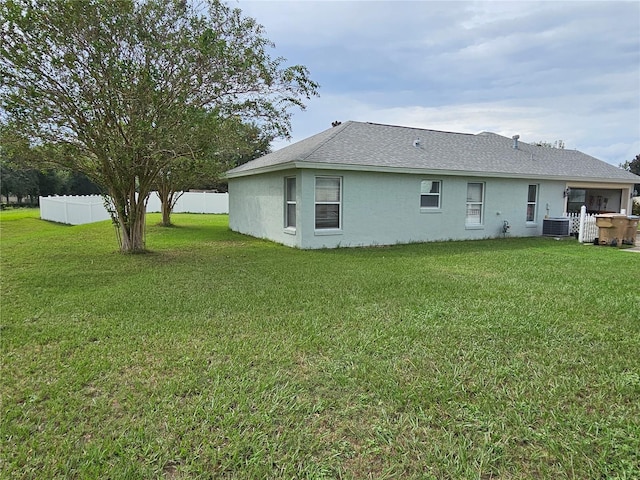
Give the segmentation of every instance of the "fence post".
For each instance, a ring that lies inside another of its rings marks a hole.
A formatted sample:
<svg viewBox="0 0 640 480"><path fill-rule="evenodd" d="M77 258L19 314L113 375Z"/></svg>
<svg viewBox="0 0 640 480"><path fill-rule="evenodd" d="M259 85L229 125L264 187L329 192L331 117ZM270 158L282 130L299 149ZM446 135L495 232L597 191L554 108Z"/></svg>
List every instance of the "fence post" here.
<svg viewBox="0 0 640 480"><path fill-rule="evenodd" d="M580 211L580 221L579 225L578 242L583 244L585 226L586 214L586 206L582 204Z"/></svg>

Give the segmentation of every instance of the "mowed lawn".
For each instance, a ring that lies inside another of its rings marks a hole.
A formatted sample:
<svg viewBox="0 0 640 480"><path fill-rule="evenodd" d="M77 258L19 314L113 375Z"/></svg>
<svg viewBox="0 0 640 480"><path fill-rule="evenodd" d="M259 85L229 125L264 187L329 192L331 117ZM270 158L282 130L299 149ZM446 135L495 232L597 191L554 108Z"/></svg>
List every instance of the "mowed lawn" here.
<svg viewBox="0 0 640 480"><path fill-rule="evenodd" d="M118 254L115 233L109 222L73 227L40 221L37 210L1 212L1 412L0 477L5 478L170 478L516 479L640 479L640 254L545 238L440 243L305 252L229 232L226 215L174 215L175 228L158 227L159 215L148 216L147 244L152 254L129 256Z"/></svg>

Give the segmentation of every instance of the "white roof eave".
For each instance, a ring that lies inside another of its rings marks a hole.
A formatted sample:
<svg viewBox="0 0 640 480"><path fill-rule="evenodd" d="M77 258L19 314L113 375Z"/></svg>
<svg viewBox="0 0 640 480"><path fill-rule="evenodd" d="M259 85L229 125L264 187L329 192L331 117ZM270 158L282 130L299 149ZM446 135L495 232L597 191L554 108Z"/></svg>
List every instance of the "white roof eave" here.
<svg viewBox="0 0 640 480"><path fill-rule="evenodd" d="M538 179L543 179L574 182L603 183L611 183L629 185L635 182L625 179L620 179L596 177L585 177L553 175L501 172L479 171L443 169L424 168L394 167L348 164L338 164L319 162L296 162L293 167L297 168L331 170L364 171L371 172L426 175L455 176L486 177L495 178Z"/></svg>
<svg viewBox="0 0 640 480"><path fill-rule="evenodd" d="M228 179L294 169L308 169L344 171L359 171L402 174L478 177L527 179L536 179L555 180L569 182L604 183L627 185L632 185L633 181L625 179L552 175L500 172L423 168L395 167L334 163L299 161L290 161L284 163L225 174Z"/></svg>
<svg viewBox="0 0 640 480"><path fill-rule="evenodd" d="M290 161L288 162L278 164L244 170L242 170L235 172L229 171L224 174L223 177L228 179L255 175L269 173L284 170L289 170L293 168L300 168L299 162Z"/></svg>

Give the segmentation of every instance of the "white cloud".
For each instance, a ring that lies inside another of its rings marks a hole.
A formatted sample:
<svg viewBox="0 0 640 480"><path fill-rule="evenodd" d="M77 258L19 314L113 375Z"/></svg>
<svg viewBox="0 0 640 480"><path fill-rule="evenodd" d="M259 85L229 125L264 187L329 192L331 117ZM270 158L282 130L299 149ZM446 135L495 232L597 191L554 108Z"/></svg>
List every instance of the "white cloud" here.
<svg viewBox="0 0 640 480"><path fill-rule="evenodd" d="M313 78L321 83L320 97L309 102L307 111L293 114L293 135L296 141L330 127L331 121L351 119L468 132L487 130L510 136L518 132L525 141L564 139L568 148L577 148L616 165L640 153L640 6L638 2L492 2L306 2L240 1L236 4L266 27L266 35L277 44L276 54L307 66Z"/></svg>
<svg viewBox="0 0 640 480"><path fill-rule="evenodd" d="M507 101L463 104L433 107L415 105L400 107L377 107L374 102L365 101L349 96L332 95L310 103L309 110L298 115L300 122L295 125L293 141L298 141L328 128L334 120L350 120L407 126L446 131L472 133L489 131L508 137L518 133L524 142L548 141L563 140L567 148L577 149L615 165L631 159L640 151L640 141L637 134L638 123L633 121L632 114L624 116L615 110L598 116L596 121L585 122L584 109L564 110L555 105L520 105ZM280 141L273 145L275 149L281 148L291 142ZM618 135L631 140L619 142Z"/></svg>

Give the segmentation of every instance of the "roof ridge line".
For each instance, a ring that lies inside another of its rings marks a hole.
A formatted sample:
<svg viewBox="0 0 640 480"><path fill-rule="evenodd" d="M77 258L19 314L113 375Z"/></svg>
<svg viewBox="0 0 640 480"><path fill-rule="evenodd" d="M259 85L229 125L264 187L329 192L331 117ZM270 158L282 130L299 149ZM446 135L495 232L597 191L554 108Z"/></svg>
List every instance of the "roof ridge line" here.
<svg viewBox="0 0 640 480"><path fill-rule="evenodd" d="M346 121L346 122L337 126L331 128L331 130L337 130L331 134L323 141L318 144L316 148L310 150L305 156L300 158L301 161L304 161L317 151L328 142L334 138L344 130L345 130L347 126L353 123L353 121Z"/></svg>
<svg viewBox="0 0 640 480"><path fill-rule="evenodd" d="M403 125L397 125L389 124L374 122L352 122L355 123L360 123L366 125L389 127L410 130L417 130L421 131L438 133L460 135L471 136L475 136L479 134L477 134L466 132L457 132L446 130L440 130L431 128L419 127ZM501 136L497 134L493 135Z"/></svg>

